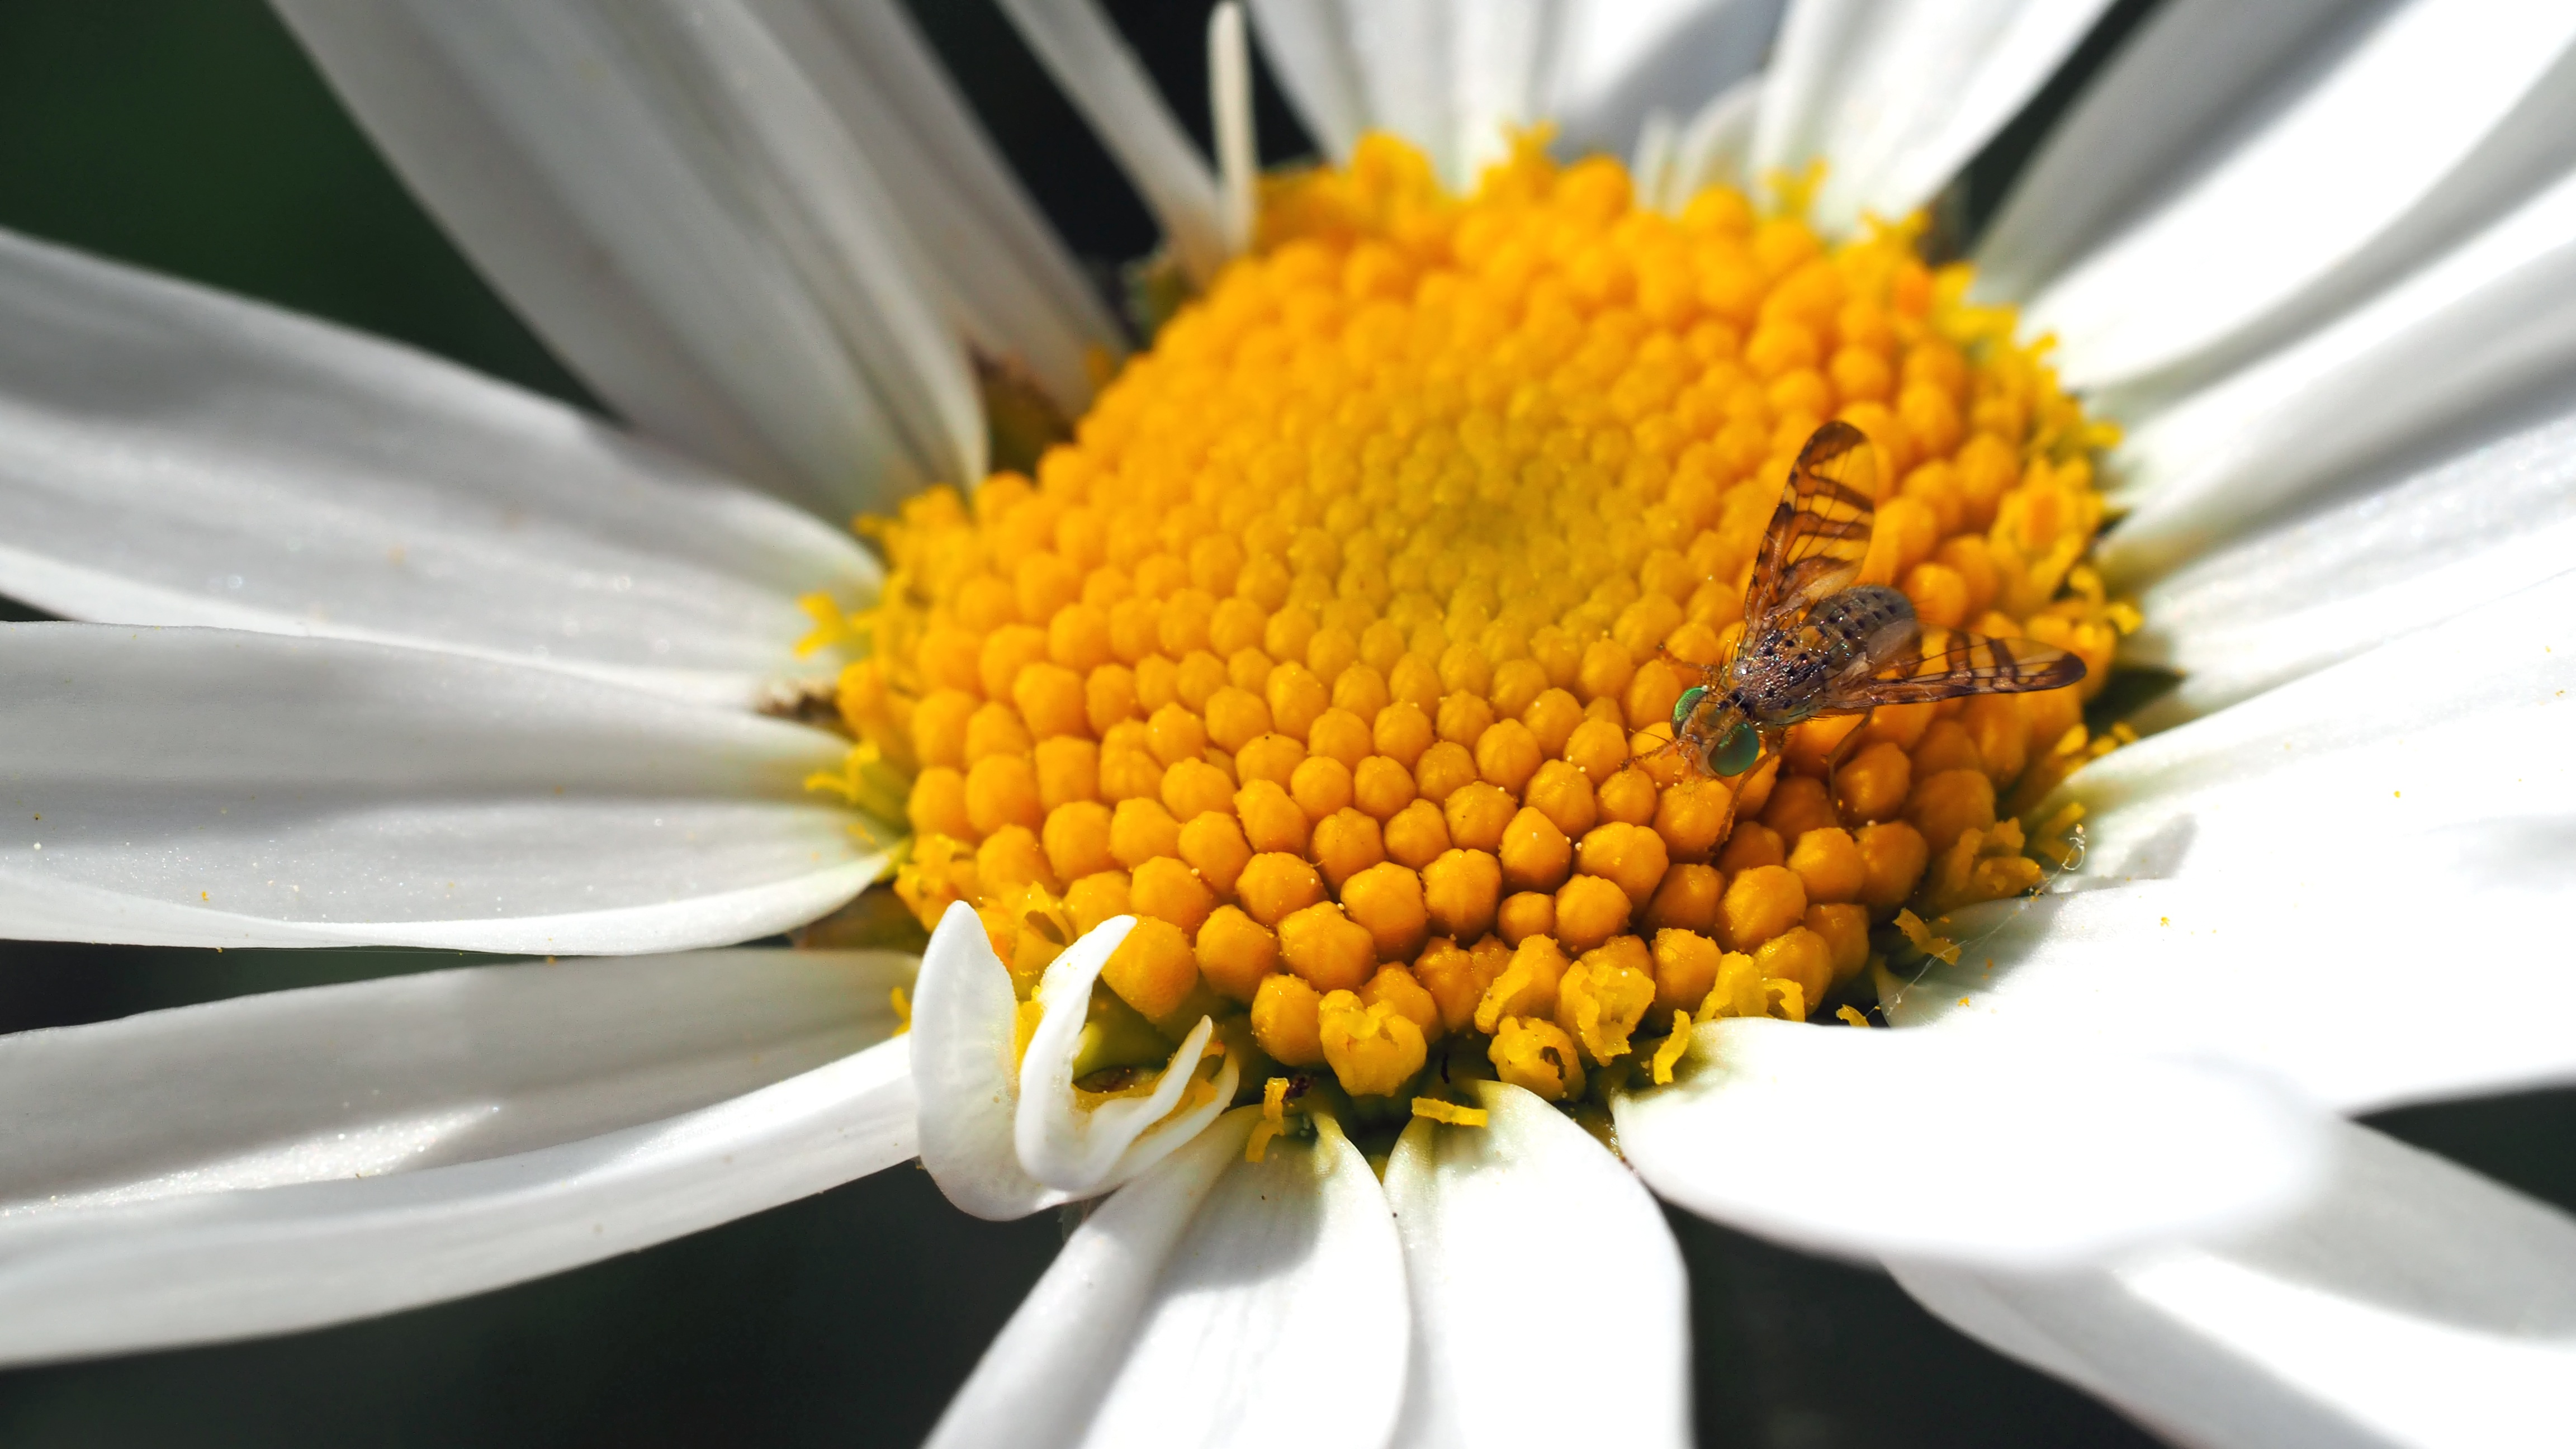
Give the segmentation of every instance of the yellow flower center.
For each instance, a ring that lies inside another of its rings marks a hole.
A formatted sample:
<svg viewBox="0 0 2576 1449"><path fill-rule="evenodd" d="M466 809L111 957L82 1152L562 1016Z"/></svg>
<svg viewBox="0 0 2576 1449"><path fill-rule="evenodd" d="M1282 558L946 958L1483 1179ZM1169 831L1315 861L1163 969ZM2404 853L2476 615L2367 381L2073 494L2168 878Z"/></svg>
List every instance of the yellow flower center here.
<svg viewBox="0 0 2576 1449"><path fill-rule="evenodd" d="M908 774L912 847L896 891L926 926L956 900L972 904L1025 995L1072 936L1125 913L1141 922L1107 967L1085 1071L1136 1064L1214 1014L1255 1081L1289 1072L1451 1121L1453 1072L1491 1074L1560 1100L1612 1062L1667 1077L1678 1026L1720 1014L1822 1015L1867 998L1874 929L2025 891L2042 878L2017 816L2089 752L2078 694L2100 688L2124 614L2081 563L2103 512L2090 461L2105 439L2000 313L1964 307L1965 270L1928 270L1899 226L1828 244L1795 215L1762 216L1735 190L1706 191L1678 218L1636 208L1623 168L1604 159L1559 168L1528 144L1464 199L1442 195L1418 154L1379 137L1347 168L1273 182L1261 246L1173 319L1034 471L915 498L896 520L869 523L894 565L882 605L857 622L874 653L843 676L839 705L861 742L850 780ZM2035 639L2080 655L2090 672L2077 689L1897 707L1797 726L1783 751L1737 779L1707 778L1668 744L1675 700L1733 648L1754 555L1799 445L1835 416L1872 440L1885 482L1862 580L1901 587L1927 627Z"/></svg>

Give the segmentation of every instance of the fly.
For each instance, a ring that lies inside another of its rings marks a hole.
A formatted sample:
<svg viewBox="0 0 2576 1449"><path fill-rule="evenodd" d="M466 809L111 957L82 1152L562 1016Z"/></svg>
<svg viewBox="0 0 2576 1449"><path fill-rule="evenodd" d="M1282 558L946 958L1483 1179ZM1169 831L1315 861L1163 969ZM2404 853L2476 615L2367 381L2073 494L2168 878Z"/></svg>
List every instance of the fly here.
<svg viewBox="0 0 2576 1449"><path fill-rule="evenodd" d="M2063 687L2083 680L2086 666L2065 650L1949 630L1936 653L1924 654L1922 627L1907 596L1892 587L1853 584L1868 548L1874 518L1875 458L1858 429L1837 419L1819 428L1802 448L1766 532L1746 597L1743 634L1731 658L1710 668L1677 699L1672 716L1676 744L1713 776L1734 776L1749 771L1790 726L1811 718L1864 712L1879 705L1934 701L1972 694L2029 692Z"/></svg>

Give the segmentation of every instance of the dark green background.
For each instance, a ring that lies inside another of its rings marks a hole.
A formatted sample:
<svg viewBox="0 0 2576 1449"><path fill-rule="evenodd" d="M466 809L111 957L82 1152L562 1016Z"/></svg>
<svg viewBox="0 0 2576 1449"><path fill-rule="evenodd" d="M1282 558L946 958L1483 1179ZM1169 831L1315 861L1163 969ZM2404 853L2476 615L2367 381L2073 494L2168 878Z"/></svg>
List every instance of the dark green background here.
<svg viewBox="0 0 2576 1449"><path fill-rule="evenodd" d="M907 1166L697 1237L531 1285L360 1325L250 1344L0 1374L0 1443L15 1445L898 1445L916 1442L1059 1243L1052 1221L986 1225L949 1210L919 1170ZM539 390L585 402L585 393L492 296L376 158L271 16L250 0L8 0L0 6L0 224L406 340ZM1968 1342L1920 1312L1885 1277L1810 1260L1676 1214L1692 1275L1703 1443L1771 1446L2134 1445L2145 1438L2109 1412ZM986 0L927 0L916 7L1051 216L1104 276L1152 240L1146 217ZM67 1024L230 995L455 963L446 953L225 953L0 943L0 1030ZM2563 1204L2576 1203L2576 1093L2393 1114L2380 1125ZM1113 7L1184 114L1201 131L1203 0L1150 0ZM1944 220L1985 212L2071 83L2058 86L1982 159ZM1278 160L1302 144L1274 93L1264 92L1265 153ZM2086 56L2107 52L2152 0L2118 6Z"/></svg>

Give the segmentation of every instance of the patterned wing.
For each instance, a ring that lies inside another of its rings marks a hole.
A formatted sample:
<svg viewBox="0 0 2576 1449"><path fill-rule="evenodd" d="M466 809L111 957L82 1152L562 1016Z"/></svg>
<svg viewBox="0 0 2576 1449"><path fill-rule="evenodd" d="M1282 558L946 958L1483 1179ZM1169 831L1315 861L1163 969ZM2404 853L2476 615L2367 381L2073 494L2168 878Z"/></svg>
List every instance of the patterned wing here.
<svg viewBox="0 0 2576 1449"><path fill-rule="evenodd" d="M1821 426L1801 449L1761 545L1744 612L1749 631L1779 622L1776 616L1795 615L1851 583L1867 551L1872 530L1877 479L1875 450L1865 446L1865 435L1848 423L1836 419Z"/></svg>
<svg viewBox="0 0 2576 1449"><path fill-rule="evenodd" d="M2083 661L2064 651L2023 640L1995 639L1959 631L1951 634L1949 644L1939 652L1898 666L1896 672L1855 680L1835 688L1826 708L1838 710L1942 700L1977 693L2017 693L2052 689L2080 682L2087 672Z"/></svg>

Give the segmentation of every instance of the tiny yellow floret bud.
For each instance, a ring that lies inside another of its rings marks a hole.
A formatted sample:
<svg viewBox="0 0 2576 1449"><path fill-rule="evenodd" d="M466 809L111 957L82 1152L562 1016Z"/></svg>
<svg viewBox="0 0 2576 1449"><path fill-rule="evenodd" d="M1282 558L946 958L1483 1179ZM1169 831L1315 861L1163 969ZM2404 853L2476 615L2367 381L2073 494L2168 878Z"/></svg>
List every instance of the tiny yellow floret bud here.
<svg viewBox="0 0 2576 1449"><path fill-rule="evenodd" d="M1351 990L1335 990L1323 996L1318 1008L1321 1051L1345 1090L1360 1096L1389 1095L1399 1090L1421 1070L1428 1052L1421 1028L1391 1004L1367 1005Z"/></svg>
<svg viewBox="0 0 2576 1449"><path fill-rule="evenodd" d="M1585 1078L1576 1046L1563 1030L1550 1021L1513 1017L1500 1021L1487 1055L1501 1081L1527 1089L1544 1100L1557 1101L1581 1093Z"/></svg>

